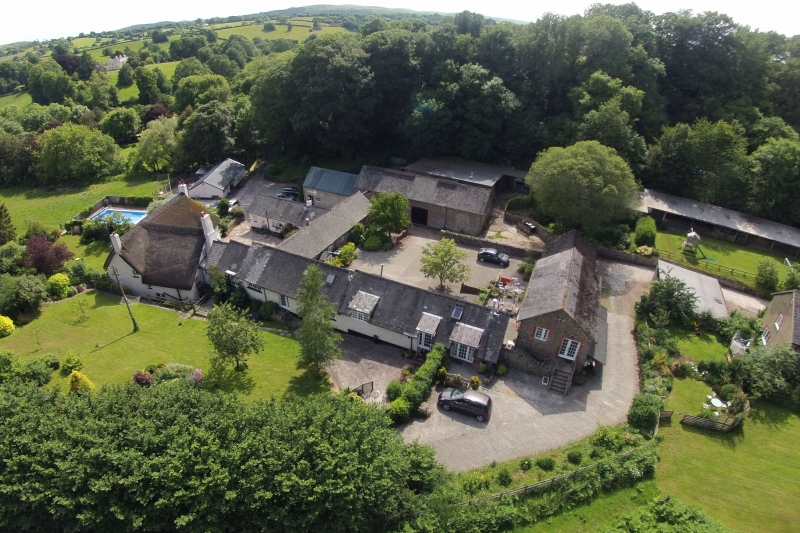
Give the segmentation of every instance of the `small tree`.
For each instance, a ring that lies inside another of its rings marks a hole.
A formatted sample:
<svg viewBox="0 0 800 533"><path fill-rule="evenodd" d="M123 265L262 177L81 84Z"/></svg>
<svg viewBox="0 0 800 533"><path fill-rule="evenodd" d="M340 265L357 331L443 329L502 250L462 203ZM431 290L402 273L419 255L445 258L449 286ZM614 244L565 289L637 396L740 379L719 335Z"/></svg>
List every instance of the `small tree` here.
<svg viewBox="0 0 800 533"><path fill-rule="evenodd" d="M757 285L766 290L773 291L777 288L779 280L777 269L774 262L765 259L758 262L756 280Z"/></svg>
<svg viewBox="0 0 800 533"><path fill-rule="evenodd" d="M656 242L657 230L655 221L652 217L646 216L637 220L635 228L635 237L634 241L637 246L647 246L654 247Z"/></svg>
<svg viewBox="0 0 800 533"><path fill-rule="evenodd" d="M423 247L421 261L421 271L426 278L438 278L440 282L439 288L443 289L445 281L453 283L463 282L470 278L471 268L461 262L467 258L467 253L457 247L454 240L445 238L435 243L429 243Z"/></svg>
<svg viewBox="0 0 800 533"><path fill-rule="evenodd" d="M66 261L74 257L74 253L68 250L67 246L62 243L55 244L51 242L43 235L31 235L26 242L26 251L22 261L23 266L30 268L34 268L40 273L51 275L61 269Z"/></svg>
<svg viewBox="0 0 800 533"><path fill-rule="evenodd" d="M660 316L659 311L663 310L667 312L671 323L686 325L695 317L695 306L698 298L694 292L687 287L685 283L677 278L671 277L667 274L666 278L652 282L649 292L645 293L635 307L637 314L641 317Z"/></svg>
<svg viewBox="0 0 800 533"><path fill-rule="evenodd" d="M69 375L69 393L79 393L94 392L95 388L94 384L89 379L86 375L74 369Z"/></svg>
<svg viewBox="0 0 800 533"><path fill-rule="evenodd" d="M379 194L371 199L371 206L369 212L369 223L370 227L380 232L388 235L392 233L396 233L410 226L411 222L409 218L410 205L408 200L401 192Z"/></svg>
<svg viewBox="0 0 800 533"><path fill-rule="evenodd" d="M785 278L782 283L782 289L785 290L800 289L800 274L794 266L788 268L787 274Z"/></svg>
<svg viewBox="0 0 800 533"><path fill-rule="evenodd" d="M6 207L5 204L0 204L0 245L3 245L14 240L16 237L16 230Z"/></svg>
<svg viewBox="0 0 800 533"><path fill-rule="evenodd" d="M48 280L48 290L52 298L59 300L66 298L69 293L70 281L67 275L60 273L58 273L51 276Z"/></svg>
<svg viewBox="0 0 800 533"><path fill-rule="evenodd" d="M335 332L331 317L335 315L336 308L325 296L320 289L325 285L322 271L316 265L310 265L306 274L301 281L297 296L299 301L298 314L302 320L299 330L300 353L298 363L298 368L306 368L317 374L321 373L324 366L327 362L341 357L340 344L342 340L341 336Z"/></svg>
<svg viewBox="0 0 800 533"><path fill-rule="evenodd" d="M268 22L263 25L263 31L266 32L272 32L276 31L276 29L275 24L271 22Z"/></svg>
<svg viewBox="0 0 800 533"><path fill-rule="evenodd" d="M208 315L206 334L222 361L235 361L235 369L238 371L246 367L246 359L252 353L258 353L263 347L264 343L256 324L250 320L244 311L238 309L229 303L215 305Z"/></svg>
<svg viewBox="0 0 800 533"><path fill-rule="evenodd" d="M216 266L211 266L209 270L215 303L220 304L226 302L230 296L231 292L231 285L226 275Z"/></svg>
<svg viewBox="0 0 800 533"><path fill-rule="evenodd" d="M217 215L221 218L225 217L228 215L230 207L230 203L227 198L223 198L219 200L217 207Z"/></svg>
<svg viewBox="0 0 800 533"><path fill-rule="evenodd" d="M357 254L355 244L351 242L349 242L340 248L340 252L338 257L341 262L344 266L348 266L357 258Z"/></svg>
<svg viewBox="0 0 800 533"><path fill-rule="evenodd" d="M0 338L9 336L15 330L15 326L12 319L8 317L0 315Z"/></svg>

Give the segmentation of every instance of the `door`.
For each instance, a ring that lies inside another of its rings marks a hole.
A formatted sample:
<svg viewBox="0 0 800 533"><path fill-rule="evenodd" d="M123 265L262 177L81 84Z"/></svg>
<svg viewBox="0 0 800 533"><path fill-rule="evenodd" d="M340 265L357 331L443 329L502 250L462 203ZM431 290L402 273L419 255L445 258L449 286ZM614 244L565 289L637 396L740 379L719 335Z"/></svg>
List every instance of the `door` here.
<svg viewBox="0 0 800 533"><path fill-rule="evenodd" d="M420 207L411 207L411 220L412 224L417 225L428 226L428 210Z"/></svg>

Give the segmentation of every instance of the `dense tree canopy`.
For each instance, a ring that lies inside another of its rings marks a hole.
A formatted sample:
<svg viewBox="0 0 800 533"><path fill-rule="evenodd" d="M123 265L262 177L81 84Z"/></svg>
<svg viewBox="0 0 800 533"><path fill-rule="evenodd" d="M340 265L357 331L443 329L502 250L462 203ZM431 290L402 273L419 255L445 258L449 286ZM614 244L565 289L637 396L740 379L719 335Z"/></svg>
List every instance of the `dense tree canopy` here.
<svg viewBox="0 0 800 533"><path fill-rule="evenodd" d="M81 180L90 180L98 176L104 176L117 169L119 161L119 149L112 138L102 133L81 125L65 124L57 128L46 131L41 137L41 153L38 163L39 178L46 183L75 183Z"/></svg>

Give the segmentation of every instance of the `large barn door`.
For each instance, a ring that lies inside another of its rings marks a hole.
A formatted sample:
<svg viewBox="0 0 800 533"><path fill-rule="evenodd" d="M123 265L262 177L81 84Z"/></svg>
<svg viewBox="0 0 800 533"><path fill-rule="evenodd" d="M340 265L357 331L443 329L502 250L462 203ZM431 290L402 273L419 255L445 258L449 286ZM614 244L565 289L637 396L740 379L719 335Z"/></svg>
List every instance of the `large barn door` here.
<svg viewBox="0 0 800 533"><path fill-rule="evenodd" d="M411 222L415 225L428 226L428 210L423 208L417 207L411 207Z"/></svg>

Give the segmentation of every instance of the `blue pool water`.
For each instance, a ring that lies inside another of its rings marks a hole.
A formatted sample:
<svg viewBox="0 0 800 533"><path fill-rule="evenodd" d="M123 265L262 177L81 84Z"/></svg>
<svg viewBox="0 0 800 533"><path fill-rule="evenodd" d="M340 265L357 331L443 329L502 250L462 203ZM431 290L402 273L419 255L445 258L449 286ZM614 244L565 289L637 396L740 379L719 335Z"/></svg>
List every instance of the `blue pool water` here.
<svg viewBox="0 0 800 533"><path fill-rule="evenodd" d="M146 216L146 212L142 211L132 211L107 207L88 217L91 219L95 219L109 215L115 212L120 214L134 224L136 224Z"/></svg>

